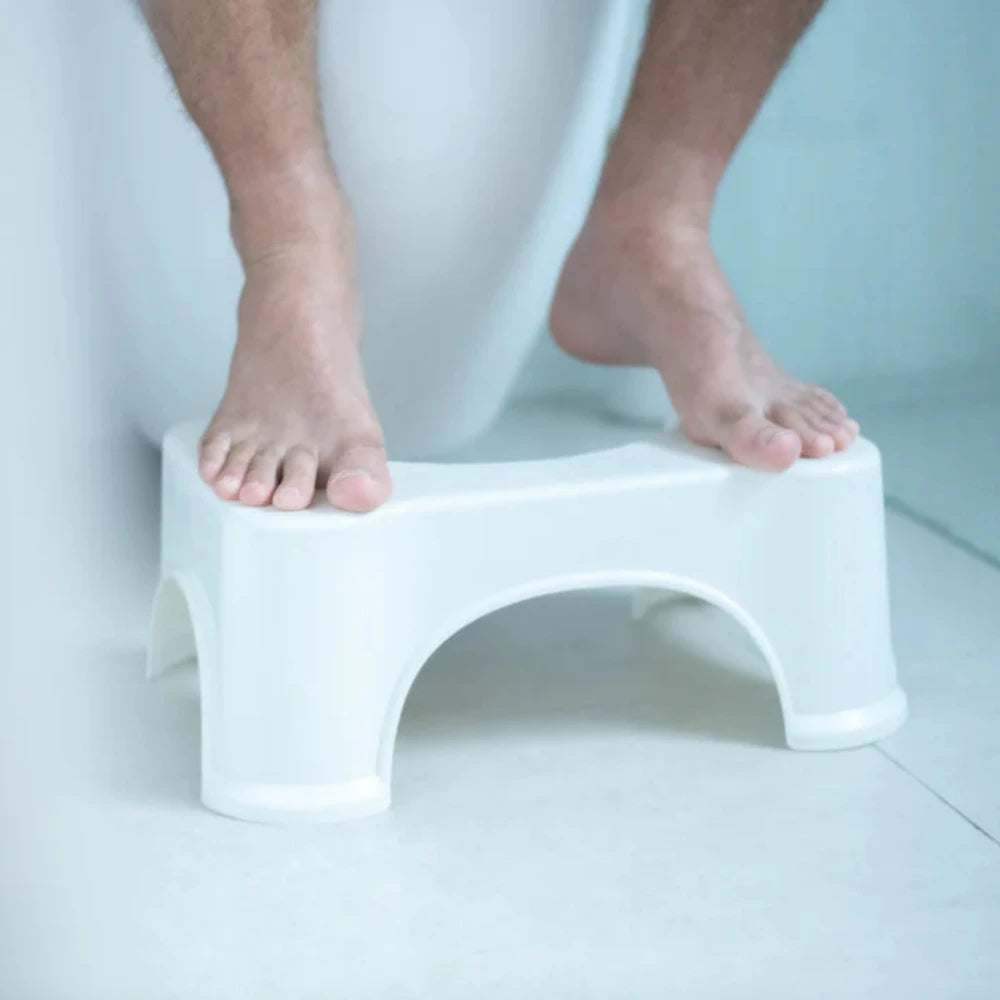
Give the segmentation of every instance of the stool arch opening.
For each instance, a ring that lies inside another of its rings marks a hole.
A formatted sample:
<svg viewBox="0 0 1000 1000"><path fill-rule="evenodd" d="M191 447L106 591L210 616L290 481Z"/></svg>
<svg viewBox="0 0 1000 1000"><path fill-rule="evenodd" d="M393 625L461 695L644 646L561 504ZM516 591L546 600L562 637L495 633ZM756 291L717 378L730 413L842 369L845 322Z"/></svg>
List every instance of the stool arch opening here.
<svg viewBox="0 0 1000 1000"><path fill-rule="evenodd" d="M379 747L378 774L386 787L390 787L395 745L403 710L410 692L424 666L441 646L468 625L500 609L539 597L560 593L606 588L631 588L636 590L635 605L638 615L659 602L651 594L655 591L701 599L717 607L735 619L748 634L764 658L775 683L783 717L787 719L790 703L784 671L775 650L763 630L746 609L725 594L699 581L660 571L619 571L614 573L558 575L512 587L493 595L489 599L465 608L435 630L431 638L420 647L401 674L388 706Z"/></svg>
<svg viewBox="0 0 1000 1000"><path fill-rule="evenodd" d="M146 667L147 677L153 678L190 660L197 660L200 675L205 676L206 660L215 655L214 631L211 606L199 581L187 572L180 572L164 578L158 586L153 604Z"/></svg>

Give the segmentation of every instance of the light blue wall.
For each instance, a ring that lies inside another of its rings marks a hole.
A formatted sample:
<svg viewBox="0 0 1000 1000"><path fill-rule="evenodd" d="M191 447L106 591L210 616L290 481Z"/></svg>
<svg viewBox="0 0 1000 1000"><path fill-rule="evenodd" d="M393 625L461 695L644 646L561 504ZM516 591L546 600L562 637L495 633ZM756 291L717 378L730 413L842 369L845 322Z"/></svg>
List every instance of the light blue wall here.
<svg viewBox="0 0 1000 1000"><path fill-rule="evenodd" d="M809 378L838 381L871 375L920 373L946 366L995 364L1000 373L1000 253L996 237L1000 213L1000 4L979 0L830 0L786 67L736 157L721 192L715 222L717 248L761 338L787 368ZM565 361L542 344L525 384L599 382L600 376Z"/></svg>

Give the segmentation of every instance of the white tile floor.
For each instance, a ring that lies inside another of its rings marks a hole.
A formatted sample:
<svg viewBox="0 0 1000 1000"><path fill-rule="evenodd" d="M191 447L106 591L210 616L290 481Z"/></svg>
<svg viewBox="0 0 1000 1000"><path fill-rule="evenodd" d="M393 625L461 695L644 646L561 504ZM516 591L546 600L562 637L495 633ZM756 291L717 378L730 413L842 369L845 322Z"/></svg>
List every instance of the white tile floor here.
<svg viewBox="0 0 1000 1000"><path fill-rule="evenodd" d="M877 747L832 754L801 754L782 749L777 699L757 654L737 627L719 613L695 602L674 606L633 627L623 592L560 595L505 609L469 627L444 646L420 676L406 708L397 751L394 807L389 813L338 827L276 828L240 823L204 812L197 802L198 718L193 673L177 672L150 686L143 679L139 645L104 634L76 675L86 699L89 755L63 762L73 783L43 829L29 830L21 873L32 885L35 905L19 924L24 944L7 963L11 1000L435 998L504 997L537 998L993 998L1000 994L1000 638L1000 572L896 513L889 516L896 647L913 717L903 732ZM44 964L28 938L35 923L46 932ZM538 414L520 416L526 437L537 441ZM34 877L44 850L51 877Z"/></svg>

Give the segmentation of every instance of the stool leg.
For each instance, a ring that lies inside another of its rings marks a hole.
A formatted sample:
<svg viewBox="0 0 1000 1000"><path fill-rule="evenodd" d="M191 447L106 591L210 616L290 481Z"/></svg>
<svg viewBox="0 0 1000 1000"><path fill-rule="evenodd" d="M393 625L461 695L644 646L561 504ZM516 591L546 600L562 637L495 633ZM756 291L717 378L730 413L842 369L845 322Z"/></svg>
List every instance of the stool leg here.
<svg viewBox="0 0 1000 1000"><path fill-rule="evenodd" d="M729 593L747 612L760 632L758 640L770 662L781 697L788 746L798 749L839 749L873 742L891 733L905 721L908 703L898 684L891 639L881 480L876 466L869 476L804 482L799 493L782 498L788 508L753 535L756 551L743 563L745 575Z"/></svg>
<svg viewBox="0 0 1000 1000"><path fill-rule="evenodd" d="M203 766L203 800L211 809L241 818L266 821L339 821L379 811L389 806L388 776L379 772L379 752L389 700L407 648L407 630L392 613L392 602L379 588L379 573L361 578L352 559L328 557L314 546L289 536L272 547L266 540L235 546L226 570L238 583L219 588L219 657L202 671L203 729L213 749Z"/></svg>
<svg viewBox="0 0 1000 1000"><path fill-rule="evenodd" d="M378 755L388 695L381 681L384 665L370 654L357 630L337 637L324 627L303 638L285 642L280 654L268 636L239 637L223 633L217 677L202 675L204 737L214 750L203 762L202 798L207 807L226 814L259 821L339 821L373 813L389 807L389 788L378 771Z"/></svg>

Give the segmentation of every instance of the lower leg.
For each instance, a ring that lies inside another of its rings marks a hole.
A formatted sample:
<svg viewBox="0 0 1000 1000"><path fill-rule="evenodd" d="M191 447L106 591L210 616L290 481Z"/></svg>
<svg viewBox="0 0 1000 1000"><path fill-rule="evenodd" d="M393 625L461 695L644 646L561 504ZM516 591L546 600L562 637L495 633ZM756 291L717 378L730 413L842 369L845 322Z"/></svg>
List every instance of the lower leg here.
<svg viewBox="0 0 1000 1000"><path fill-rule="evenodd" d="M244 268L245 282L238 309L238 335L224 397L200 443L200 473L222 498L295 509L310 505L317 484L324 484L332 504L351 510L367 510L384 500L391 490L381 431L365 386L359 353L361 327L351 214L328 154L318 101L315 46L315 0L142 0L142 6L174 77L183 102L210 145L224 177L230 201L232 236Z"/></svg>
<svg viewBox="0 0 1000 1000"><path fill-rule="evenodd" d="M763 469L782 469L801 455L818 457L847 446L858 432L841 404L826 390L791 379L772 363L753 334L712 251L709 239L709 222L718 185L732 155L785 59L823 0L659 0L653 5L645 46L626 111L608 157L589 217L567 260L553 304L551 324L554 337L569 353L597 363L651 365L660 371L686 434L697 442L725 448L737 461Z"/></svg>

